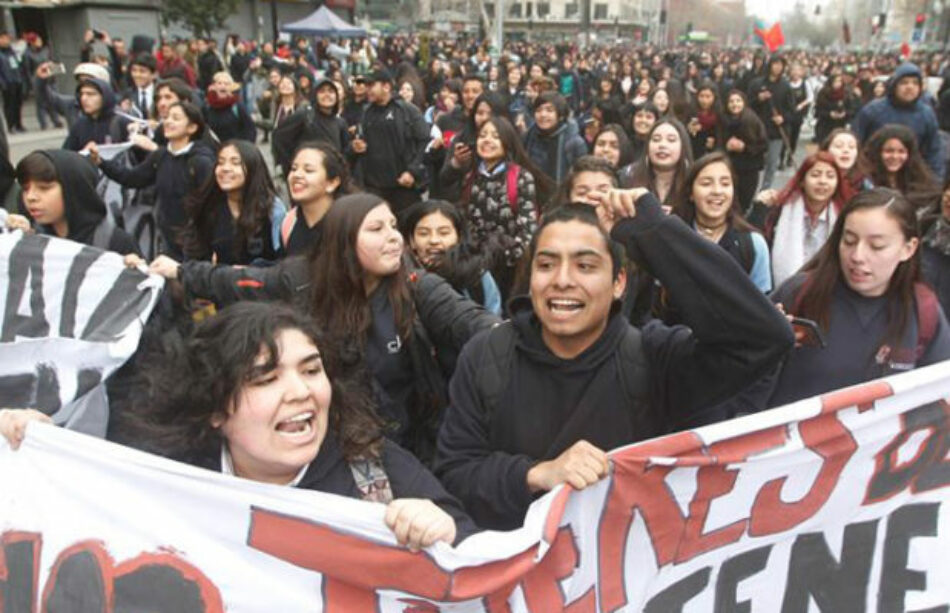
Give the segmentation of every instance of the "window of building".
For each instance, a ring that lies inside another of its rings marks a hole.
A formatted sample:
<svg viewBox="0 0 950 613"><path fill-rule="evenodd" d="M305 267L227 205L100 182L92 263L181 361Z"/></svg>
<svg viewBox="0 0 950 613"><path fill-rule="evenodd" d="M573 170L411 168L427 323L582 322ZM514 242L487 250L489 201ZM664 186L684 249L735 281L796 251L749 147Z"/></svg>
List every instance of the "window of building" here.
<svg viewBox="0 0 950 613"><path fill-rule="evenodd" d="M547 17L550 13L550 2L539 2L537 5L537 13L538 17L543 18Z"/></svg>
<svg viewBox="0 0 950 613"><path fill-rule="evenodd" d="M570 3L565 3L565 18L568 19L577 18L579 11L579 5L575 2Z"/></svg>
<svg viewBox="0 0 950 613"><path fill-rule="evenodd" d="M511 5L509 12L509 17L514 18L522 18L522 6L520 3L516 2Z"/></svg>
<svg viewBox="0 0 950 613"><path fill-rule="evenodd" d="M593 18L596 20L606 20L608 12L608 5L604 3L599 3L594 5L594 14Z"/></svg>

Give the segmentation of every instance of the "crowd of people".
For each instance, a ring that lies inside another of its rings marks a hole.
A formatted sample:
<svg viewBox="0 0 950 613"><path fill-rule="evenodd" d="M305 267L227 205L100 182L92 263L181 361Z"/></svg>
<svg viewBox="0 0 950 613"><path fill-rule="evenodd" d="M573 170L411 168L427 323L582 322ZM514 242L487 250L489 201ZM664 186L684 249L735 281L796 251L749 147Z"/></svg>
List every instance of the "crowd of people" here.
<svg viewBox="0 0 950 613"><path fill-rule="evenodd" d="M237 477L385 502L388 522L399 541L413 548L459 540L479 529L518 528L531 501L562 483L581 490L608 474L607 450L638 441L751 413L864 381L950 359L950 193L943 128L950 126L950 68L942 56L801 52L768 55L754 49L509 43L497 59L468 39L298 40L258 46L229 36L219 52L215 40L160 43L137 37L129 49L103 32L89 32L74 97L57 93L49 61L21 74L70 125L63 149L34 151L8 170L20 185L19 210L6 217L7 229L51 235L122 253L126 263L170 280L160 312L112 398L109 438ZM104 178L153 193L158 240L145 250L110 212L94 188ZM0 410L0 431L16 445L30 420L49 420L41 407ZM123 142L133 145L129 157L106 159L101 148ZM814 119L814 144L797 160L804 126ZM795 170L786 185L773 185L782 168ZM9 82L0 68L5 102Z"/></svg>

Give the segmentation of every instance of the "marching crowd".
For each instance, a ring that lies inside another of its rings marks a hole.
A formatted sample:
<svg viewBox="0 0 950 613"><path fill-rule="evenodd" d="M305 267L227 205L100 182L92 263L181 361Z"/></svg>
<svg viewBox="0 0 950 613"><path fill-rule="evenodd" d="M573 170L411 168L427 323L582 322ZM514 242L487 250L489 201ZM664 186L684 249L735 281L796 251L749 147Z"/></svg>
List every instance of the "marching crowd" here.
<svg viewBox="0 0 950 613"><path fill-rule="evenodd" d="M384 502L396 539L413 548L459 540L479 529L516 529L533 499L563 483L581 490L606 476L610 448L742 415L950 358L950 195L945 136L950 116L950 64L944 56L802 52L768 55L751 49L510 43L496 60L477 41L394 37L381 40L249 43L231 35L219 51L215 40L123 42L90 30L74 96L58 93L51 61L0 62L7 125L20 128L17 88L29 79L53 122L62 114L70 130L61 150L39 150L2 169L20 192L6 228L62 237L125 255L126 264L168 278L167 288L136 357L111 381L109 439L238 477ZM158 233L143 246L95 191L102 177L150 194ZM29 421L49 419L42 407L0 410L0 431L17 446ZM814 144L797 160L803 125L814 119ZM108 145L132 143L122 158L105 155ZM786 185L774 185L777 170L795 170ZM0 35L0 54L10 54L10 36ZM273 169L259 148L271 147Z"/></svg>

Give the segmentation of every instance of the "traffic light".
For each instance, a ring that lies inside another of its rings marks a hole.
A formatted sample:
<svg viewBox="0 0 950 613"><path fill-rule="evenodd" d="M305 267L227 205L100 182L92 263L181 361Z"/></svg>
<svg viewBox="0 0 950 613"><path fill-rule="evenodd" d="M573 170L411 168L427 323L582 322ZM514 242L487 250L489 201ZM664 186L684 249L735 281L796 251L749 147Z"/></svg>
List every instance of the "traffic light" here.
<svg viewBox="0 0 950 613"><path fill-rule="evenodd" d="M927 18L926 14L922 13L917 13L915 20L915 27L919 29L924 27Z"/></svg>

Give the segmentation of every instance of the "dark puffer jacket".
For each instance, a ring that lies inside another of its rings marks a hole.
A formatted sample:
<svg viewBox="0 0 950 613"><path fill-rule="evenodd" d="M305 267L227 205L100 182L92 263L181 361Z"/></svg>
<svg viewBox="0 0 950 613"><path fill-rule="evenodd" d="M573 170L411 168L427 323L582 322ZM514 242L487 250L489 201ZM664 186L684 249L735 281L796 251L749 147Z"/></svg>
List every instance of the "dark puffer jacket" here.
<svg viewBox="0 0 950 613"><path fill-rule="evenodd" d="M943 150L936 115L933 109L923 98L923 80L921 70L915 65L907 62L898 67L888 84L887 96L870 102L859 111L852 123L852 129L863 144L879 129L888 124L899 124L907 126L915 133L921 154L936 177L942 180L944 173L944 162L946 154ZM895 98L895 88L898 81L907 76L916 77L921 84L921 95L911 104L903 104Z"/></svg>

